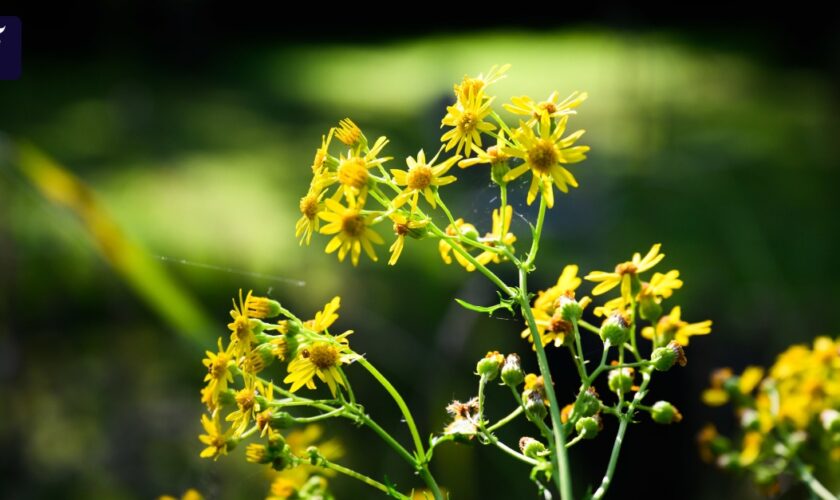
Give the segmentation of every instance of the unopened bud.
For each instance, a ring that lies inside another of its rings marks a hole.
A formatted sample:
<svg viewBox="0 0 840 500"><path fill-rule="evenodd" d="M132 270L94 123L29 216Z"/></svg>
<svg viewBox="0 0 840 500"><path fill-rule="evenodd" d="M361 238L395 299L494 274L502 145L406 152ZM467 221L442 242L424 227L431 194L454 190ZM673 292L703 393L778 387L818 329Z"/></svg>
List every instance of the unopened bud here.
<svg viewBox="0 0 840 500"><path fill-rule="evenodd" d="M533 420L540 421L544 420L547 414L545 403L541 395L538 391L528 391L524 404L525 405L525 409L528 414Z"/></svg>
<svg viewBox="0 0 840 500"><path fill-rule="evenodd" d="M633 371L629 368L623 368L619 369L615 369L610 371L608 378L608 386L613 392L620 393L625 393L631 390L633 383Z"/></svg>
<svg viewBox="0 0 840 500"><path fill-rule="evenodd" d="M491 351L477 363L477 372L480 376L484 377L489 381L494 380L499 374L501 366L505 361L505 358L497 351Z"/></svg>
<svg viewBox="0 0 840 500"><path fill-rule="evenodd" d="M618 346L622 345L627 341L629 334L629 326L626 320L622 314L618 313L612 315L604 321L600 330L600 336L604 342L607 342L611 345Z"/></svg>
<svg viewBox="0 0 840 500"><path fill-rule="evenodd" d="M546 451L545 445L541 442L530 437L522 437L519 442L520 451L526 456L532 458L537 458L544 455Z"/></svg>
<svg viewBox="0 0 840 500"><path fill-rule="evenodd" d="M652 406L651 417L656 423L663 424L669 424L679 422L682 420L682 416L678 410L670 403L666 401L658 401Z"/></svg>
<svg viewBox="0 0 840 500"><path fill-rule="evenodd" d="M678 363L681 366L685 366L687 362L683 348L679 343L672 341L666 346L654 349L651 355L651 361L655 369L659 371L668 371L673 365Z"/></svg>
<svg viewBox="0 0 840 500"><path fill-rule="evenodd" d="M585 417L578 420L575 425L576 431L585 439L592 439L596 437L600 431L601 427L601 421L596 417Z"/></svg>
<svg viewBox="0 0 840 500"><path fill-rule="evenodd" d="M521 367L520 359L518 355L514 353L507 356L501 370L501 380L507 385L514 388L519 386L524 380L525 375Z"/></svg>
<svg viewBox="0 0 840 500"><path fill-rule="evenodd" d="M584 417L589 417L593 416L599 412L601 408L601 402L594 387L589 387L587 390L579 395L575 408L577 415Z"/></svg>
<svg viewBox="0 0 840 500"><path fill-rule="evenodd" d="M577 321L582 317L583 308L581 304L574 298L573 294L563 294L559 299L559 309L562 319L571 322Z"/></svg>

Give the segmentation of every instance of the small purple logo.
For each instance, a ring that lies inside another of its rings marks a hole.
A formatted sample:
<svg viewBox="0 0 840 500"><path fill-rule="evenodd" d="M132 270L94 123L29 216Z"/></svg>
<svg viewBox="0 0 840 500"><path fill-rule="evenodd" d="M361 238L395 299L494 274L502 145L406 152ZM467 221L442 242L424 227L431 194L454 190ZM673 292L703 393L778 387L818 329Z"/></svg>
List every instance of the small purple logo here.
<svg viewBox="0 0 840 500"><path fill-rule="evenodd" d="M19 18L15 16L0 16L0 80L15 80L19 78L21 74L22 31L21 22Z"/></svg>

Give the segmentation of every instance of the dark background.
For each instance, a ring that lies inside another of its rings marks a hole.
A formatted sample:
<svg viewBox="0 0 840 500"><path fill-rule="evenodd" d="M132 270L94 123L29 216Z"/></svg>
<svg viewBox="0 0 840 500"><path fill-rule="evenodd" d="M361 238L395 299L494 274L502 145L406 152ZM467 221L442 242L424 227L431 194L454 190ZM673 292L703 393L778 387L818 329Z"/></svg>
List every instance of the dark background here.
<svg viewBox="0 0 840 500"><path fill-rule="evenodd" d="M413 408L423 434L445 426L444 404L475 394L474 362L490 348L527 355L529 348L518 336L522 323L477 316L454 305L452 296L487 303L494 294L486 281L442 264L433 245L410 241L396 269L366 261L356 270L323 254L324 237L315 236L312 247L299 249L292 235L298 200L307 187L311 157L322 133L348 115L372 135L388 134L395 159L437 147L440 121L454 81L502 62L514 67L497 89L501 99L527 92L539 100L553 90L591 92L574 123L586 129L591 158L574 169L582 188L560 198L550 215L533 287L548 287L566 263L580 263L583 272L608 268L659 241L667 255L662 269L679 268L687 285L675 296L688 320L714 319L713 335L691 341L688 367L654 379L651 401L665 398L679 407L686 418L679 426L659 427L644 418L628 434L611 494L668 498L745 497L756 494L743 478L725 475L698 460L693 435L709 419L727 425L728 413L705 408L697 401L711 368L770 363L787 345L838 332L838 199L840 40L837 23L784 21L695 19L690 23L620 8L517 18L475 11L410 14L385 23L356 5L357 18L329 19L317 14L268 13L220 3L113 5L102 3L80 10L19 10L24 30L24 69L20 81L0 83L0 128L6 135L0 162L0 441L0 496L7 498L147 498L195 487L213 498L254 498L266 492L266 477L238 452L217 462L198 460L199 389L203 371L197 337L210 344L225 331L229 301L239 287L270 295L308 317L336 293L344 297L339 327L356 329L352 344L392 379ZM18 170L7 146L18 140L31 141L92 187L107 212L189 301L168 308L145 300L103 257L73 215L48 203ZM455 498L526 498L533 494L526 470L492 449L452 445L438 450L433 470ZM348 465L404 485L417 483L370 433L339 423L327 431L343 439ZM487 228L492 194L478 168L456 173L461 181L443 193L455 212ZM603 475L616 426L610 420L602 437L571 452L577 492ZM399 417L384 396L360 371L350 370L359 397L388 429L400 429ZM565 355L555 357L558 397L573 398L575 374ZM372 497L371 492L345 479L332 481L339 498ZM501 417L513 406L505 391L491 390L490 416ZM523 202L526 185L516 185L511 198L517 211L534 218ZM501 434L511 444L531 429L522 424ZM171 318L202 318L187 328ZM598 344L586 342L586 352L597 357ZM525 245L526 226L515 227Z"/></svg>

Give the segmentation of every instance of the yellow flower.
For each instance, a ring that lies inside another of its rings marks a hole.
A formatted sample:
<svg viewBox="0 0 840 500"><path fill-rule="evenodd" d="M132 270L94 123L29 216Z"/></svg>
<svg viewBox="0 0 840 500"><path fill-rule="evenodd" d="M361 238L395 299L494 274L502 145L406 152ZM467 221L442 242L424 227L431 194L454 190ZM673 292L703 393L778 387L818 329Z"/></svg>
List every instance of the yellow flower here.
<svg viewBox="0 0 840 500"><path fill-rule="evenodd" d="M468 271L470 272L475 270L475 266L462 255L458 251L454 250L454 245L466 252L467 250L458 242L444 239L440 239L439 244L439 252L443 261L447 264L452 264L452 259L449 253L454 253L456 261ZM466 222L461 218L454 221L455 225L449 224L444 232L449 236L454 237L460 234L466 234L477 235L478 233L474 225Z"/></svg>
<svg viewBox="0 0 840 500"><path fill-rule="evenodd" d="M235 399L237 406L237 410L233 411L226 417L226 421L232 422L232 429L234 434L238 436L244 432L251 421L255 421L257 416L262 410L257 400L257 394L267 395L270 400L273 392L273 388L270 383L268 390L261 382L254 383L251 378L246 384L246 386L235 394Z"/></svg>
<svg viewBox="0 0 840 500"><path fill-rule="evenodd" d="M339 126L337 130L335 130L335 136L344 144L351 147L359 144L363 137L361 130L350 118L345 118L339 122Z"/></svg>
<svg viewBox="0 0 840 500"><path fill-rule="evenodd" d="M233 322L229 323L228 327L231 331L231 343L229 348L234 355L236 359L250 352L251 346L256 340L252 330L254 326L248 312L246 304L251 298L251 292L249 291L246 301L242 297L242 291L240 288L239 293L239 302L238 306L234 298L233 303L233 308L230 312Z"/></svg>
<svg viewBox="0 0 840 500"><path fill-rule="evenodd" d="M322 199L326 191L319 189L314 191L311 187L309 191L305 196L300 199L299 206L301 216L298 220L295 227L295 237L299 239L299 245L310 244L312 233L318 231L320 226L320 221L318 214L323 208Z"/></svg>
<svg viewBox="0 0 840 500"><path fill-rule="evenodd" d="M672 270L664 274L658 272L654 273L649 283L643 283L641 289L639 298L646 297L653 297L658 304L662 299L666 299L672 296L674 290L681 288L684 283L679 278L679 270Z"/></svg>
<svg viewBox="0 0 840 500"><path fill-rule="evenodd" d="M761 433L753 431L754 432L747 432L744 436L742 450L739 456L739 462L741 466L746 467L754 463L760 454L763 437Z"/></svg>
<svg viewBox="0 0 840 500"><path fill-rule="evenodd" d="M504 217L502 217L500 209L494 209L492 216L492 231L483 237L480 241L488 246L493 247L500 245L511 247L517 240L516 236L510 232L510 228L513 210L511 205L505 205ZM490 262L499 263L501 260L498 253L486 250L476 256L476 260L480 263L484 265Z"/></svg>
<svg viewBox="0 0 840 500"><path fill-rule="evenodd" d="M207 356L202 362L209 371L203 380L208 384L201 391L201 399L202 403L206 404L209 410L213 410L217 408L219 394L227 390L228 383L233 381L233 375L228 369L228 365L231 359L230 355L222 347L222 341L220 337L218 340L218 353L214 353L210 351L206 351Z"/></svg>
<svg viewBox="0 0 840 500"><path fill-rule="evenodd" d="M193 489L189 489L183 493L183 495L179 498L182 500L204 500L204 498L197 490ZM176 497L168 495L163 495L158 498L158 500L177 500Z"/></svg>
<svg viewBox="0 0 840 500"><path fill-rule="evenodd" d="M341 444L336 438L319 442L323 433L323 428L316 424L311 424L302 429L289 432L284 438L285 442L289 447L292 454L300 458L308 459L307 449L311 446L317 446L319 453L329 460L336 460L345 453ZM320 476L332 476L335 472L310 465L306 461L292 469L287 469L277 472L273 472L273 480L267 500L284 500L290 498L298 498L293 496L310 481L313 474ZM318 485L322 490L326 488L326 479L320 478L322 483Z"/></svg>
<svg viewBox="0 0 840 500"><path fill-rule="evenodd" d="M568 186L577 187L578 183L570 172L562 165L582 162L585 158L585 153L591 149L587 146L572 146L584 134L585 130L579 130L564 138L562 136L565 131L568 116L562 117L557 123L553 132L551 130L551 121L548 115L543 115L539 123L539 137L532 128L520 120L520 127L514 134L514 145L503 148L504 153L524 160L523 164L510 170L504 177L504 181L512 181L530 170L532 174L532 180L526 200L529 205L535 200L538 190L542 193L548 207L553 207L554 199L552 183L562 192L568 192Z"/></svg>
<svg viewBox="0 0 840 500"><path fill-rule="evenodd" d="M342 187L342 191L348 199L354 200L357 197L364 198L367 188L369 177L368 169L378 166L391 159L390 157L377 158L377 156L388 142L387 138L383 137L378 138L373 147L368 150L364 155L353 150L348 151L347 155L340 154L335 177Z"/></svg>
<svg viewBox="0 0 840 500"><path fill-rule="evenodd" d="M199 436L200 441L207 446L200 454L200 458L210 458L217 459L219 456L227 454L227 446L232 430L222 431L220 422L217 413L214 413L212 420L205 415L202 415L201 420L202 425L206 433Z"/></svg>
<svg viewBox="0 0 840 500"><path fill-rule="evenodd" d="M550 95L546 101L537 103L531 98L527 96L512 97L511 104L503 104L503 107L508 111L515 114L530 116L527 125L532 126L539 121L544 114L552 118L558 118L562 116L575 113L574 109L588 98L588 94L584 92L575 91L563 101L559 103L559 92L555 91Z"/></svg>
<svg viewBox="0 0 840 500"><path fill-rule="evenodd" d="M504 151L504 147L507 143L504 130L500 130L497 136L497 141L495 146L488 147L486 151L480 149L474 148L477 152L477 156L461 160L458 164L460 168L466 168L478 164L483 164L496 165L506 163L510 158Z"/></svg>
<svg viewBox="0 0 840 500"><path fill-rule="evenodd" d="M352 362L357 356L349 352L347 337L352 332L348 331L336 337L331 341L317 341L298 349L297 356L288 364L288 374L283 382L291 384L290 392L295 392L305 385L308 389L315 389L316 385L313 379L316 376L329 387L331 394L335 397L337 385L345 385L339 367L344 363Z"/></svg>
<svg viewBox="0 0 840 500"><path fill-rule="evenodd" d="M621 294L625 302L630 302L632 297L632 281L637 275L646 271L652 268L664 258L664 255L659 252L661 244L655 244L643 259L639 253L634 253L632 260L616 265L614 272L595 271L588 274L584 279L599 283L592 291L592 295L600 295L621 284Z"/></svg>
<svg viewBox="0 0 840 500"><path fill-rule="evenodd" d="M561 273L555 285L543 291L538 292L537 298L534 301L534 308L539 309L547 313L552 314L557 306L557 302L563 294L570 291L574 291L581 285L581 280L577 275L579 269L577 265L566 265Z"/></svg>
<svg viewBox="0 0 840 500"><path fill-rule="evenodd" d="M701 396L702 401L709 406L722 406L730 400L730 395L726 388L726 382L733 377L733 371L727 367L713 371L710 380L710 388L704 390ZM738 391L743 395L749 395L761 381L764 374L764 369L757 366L749 366L744 371L737 379L737 385Z"/></svg>
<svg viewBox="0 0 840 500"><path fill-rule="evenodd" d="M466 100L471 95L475 95L483 91L487 86L500 80L506 76L505 74L511 66L509 63L501 66L496 65L492 66L488 72L487 76L480 74L474 78L465 75L462 82L454 86L454 90L456 97L460 100Z"/></svg>
<svg viewBox="0 0 840 500"><path fill-rule="evenodd" d="M331 128L326 136L322 135L322 139L321 146L317 149L313 159L313 162L311 167L313 174L318 174L318 172L322 171L328 157L328 149L334 133L336 129Z"/></svg>
<svg viewBox="0 0 840 500"><path fill-rule="evenodd" d="M340 316L336 313L340 307L340 296L335 296L332 300L325 305L322 311L316 312L314 319L306 321L304 324L305 327L317 333L325 332Z"/></svg>
<svg viewBox="0 0 840 500"><path fill-rule="evenodd" d="M485 102L483 92L480 91L476 93L470 91L468 95L459 98L455 104L447 107L447 113L441 121L441 127L446 126L454 127L441 136L441 141L446 143L445 151L449 151L457 146L455 153L459 155L463 148L465 157L470 157L471 153L480 151L481 141L481 133L494 130L496 126L483 120L492 112L490 107L495 97L488 98Z"/></svg>
<svg viewBox="0 0 840 500"><path fill-rule="evenodd" d="M443 176L461 156L456 155L435 166L434 164L440 152L427 164L424 151L420 149L416 160L409 156L407 160L408 170L390 169L395 181L398 186L405 186L404 190L393 199L393 207L397 209L411 199L411 212L415 212L419 196L422 193L427 201L432 207L436 209L436 201L433 189L456 181L454 176Z"/></svg>
<svg viewBox="0 0 840 500"><path fill-rule="evenodd" d="M630 305L630 302L625 302L624 298L620 296L605 302L603 306L594 307L594 314L599 317L607 316L608 317L616 313L624 314Z"/></svg>
<svg viewBox="0 0 840 500"><path fill-rule="evenodd" d="M705 335L711 332L712 321L708 320L697 323L689 323L681 319L681 308L677 306L672 309L671 314L661 317L655 328L651 327L645 327L642 331L642 336L648 339L654 341L657 346L664 345L673 340L683 346L687 346L691 336Z"/></svg>
<svg viewBox="0 0 840 500"><path fill-rule="evenodd" d="M320 217L329 223L320 229L322 234L335 234L328 244L325 250L328 254L338 250L338 259L342 262L349 252L353 265L358 265L361 250L364 249L373 262L378 260L372 244L384 244L384 239L369 227L372 217L363 215L351 199L349 207L345 207L336 201L328 198L325 203L326 211L319 213Z"/></svg>
<svg viewBox="0 0 840 500"><path fill-rule="evenodd" d="M395 212L390 217L393 222L393 230L397 237L389 250L391 254L388 264L392 266L396 264L403 250L406 235L410 234L424 228L428 225L429 220L417 220L411 219L406 215L400 212Z"/></svg>

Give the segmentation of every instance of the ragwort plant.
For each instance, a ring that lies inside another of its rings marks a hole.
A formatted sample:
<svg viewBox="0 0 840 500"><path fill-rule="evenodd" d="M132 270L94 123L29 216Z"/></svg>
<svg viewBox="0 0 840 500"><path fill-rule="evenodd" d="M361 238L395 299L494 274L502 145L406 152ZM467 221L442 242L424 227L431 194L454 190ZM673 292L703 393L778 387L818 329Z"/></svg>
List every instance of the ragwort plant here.
<svg viewBox="0 0 840 500"><path fill-rule="evenodd" d="M521 334L530 344L540 372L524 374L518 354L491 352L477 363L477 395L465 402L454 401L446 408L453 420L441 431L425 440L401 394L371 361L351 348L349 331L334 330L341 299L334 298L310 320L303 320L272 299L241 293L232 306L229 341L219 339L218 352L208 352L204 363L208 370L201 398L209 413L204 416L203 457L217 458L248 439L247 460L285 471L308 466L309 473L293 481L281 474L270 498L330 498L324 476L334 472L350 476L394 498L446 498L429 467L436 447L454 441L493 446L530 468L530 478L543 497L573 498L568 449L598 436L605 418L616 418L618 429L603 478L591 496L604 497L613 479L625 434L640 413L648 413L655 422L666 425L682 419L678 410L667 401L645 404L654 374L686 363L684 349L692 336L709 334L711 322L688 323L677 305L663 315L663 302L682 286L678 271L651 272L664 258L657 243L643 256L639 252L609 271L593 271L583 278L595 283L592 296L615 295L591 310L600 325L583 318L593 299L577 296L582 281L576 265L566 265L555 285L534 295L528 287L529 276L535 269L546 217L557 195L579 186L571 170L584 159L590 147L578 144L584 130L567 133L571 120L588 95L577 91L562 101L556 91L542 102L523 96L501 106L519 119L511 126L497 112L491 85L506 75L507 65L454 85L455 100L441 121L443 145L432 156L421 149L400 165L385 154L388 138L370 139L348 118L324 135L313 159L311 187L301 200L296 235L307 246L315 233L326 235L326 252L357 265L363 253L378 262L377 246L384 245L383 228L392 228L389 265L396 265L406 243L435 241L443 261L483 275L499 290L499 302L485 307L458 300L461 305L475 312L519 311L526 327ZM395 485L338 464L318 446L294 449L288 444L290 427L345 418L376 433L419 477L424 485ZM484 169L499 191L490 229L483 233L472 223L450 212L442 194L455 180L452 167ZM355 397L350 378L365 370L393 399L410 431L411 443L400 442L374 420ZM526 174L531 179L525 202L540 204L527 243L510 229L514 209L508 202L508 184ZM569 353L580 378L561 392L578 391L571 402L558 397L545 350L562 349ZM509 393L512 410L496 422L486 417L487 388L496 381ZM495 432L522 417L534 426L534 437L522 437L517 446L502 442ZM597 359L586 360L581 345L582 334L598 336L604 348ZM286 377L273 379L264 371L271 363L285 363ZM512 266L519 281L507 284L493 269ZM319 382L327 386L328 396L303 396L303 389L314 390ZM609 396L599 395L596 385L608 388Z"/></svg>

